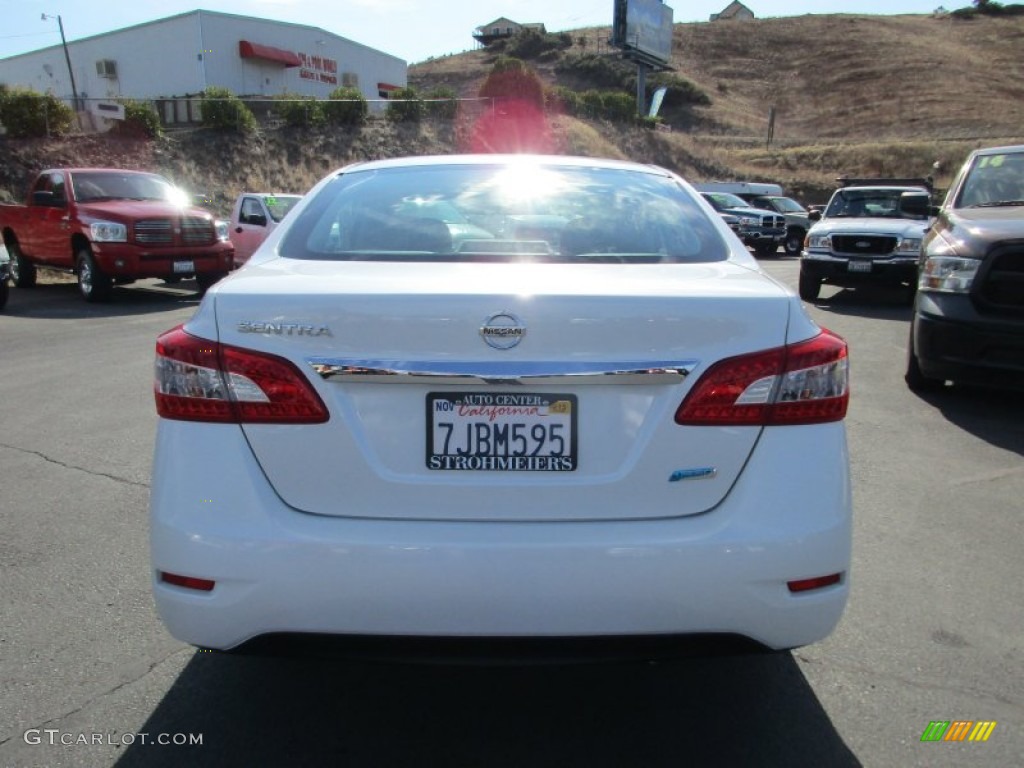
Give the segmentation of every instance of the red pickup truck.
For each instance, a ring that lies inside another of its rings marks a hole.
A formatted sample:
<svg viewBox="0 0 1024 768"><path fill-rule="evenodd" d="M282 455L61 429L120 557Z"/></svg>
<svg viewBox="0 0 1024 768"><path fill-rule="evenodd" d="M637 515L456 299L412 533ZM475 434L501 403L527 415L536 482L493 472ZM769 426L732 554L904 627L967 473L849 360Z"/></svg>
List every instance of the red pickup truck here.
<svg viewBox="0 0 1024 768"><path fill-rule="evenodd" d="M0 204L0 232L10 256L11 275L15 285L24 289L35 285L37 267L75 271L80 291L86 302L108 300L114 284L126 284L140 278L160 278L170 280L193 277L202 292L233 269L233 249L225 227L219 227L210 213L189 206L187 196L163 177L148 172L94 168L62 168L43 171L31 185L25 205Z"/></svg>

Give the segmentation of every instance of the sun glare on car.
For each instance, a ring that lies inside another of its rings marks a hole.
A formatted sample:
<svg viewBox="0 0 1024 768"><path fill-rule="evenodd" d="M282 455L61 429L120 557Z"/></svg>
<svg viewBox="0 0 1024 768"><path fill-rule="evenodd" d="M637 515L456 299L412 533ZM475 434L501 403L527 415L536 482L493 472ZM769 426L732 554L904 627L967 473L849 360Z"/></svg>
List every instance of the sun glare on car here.
<svg viewBox="0 0 1024 768"><path fill-rule="evenodd" d="M494 190L501 200L511 205L521 206L525 204L558 196L566 187L566 180L563 174L543 170L536 162L524 157L522 160L514 160L507 168L496 174L493 179Z"/></svg>

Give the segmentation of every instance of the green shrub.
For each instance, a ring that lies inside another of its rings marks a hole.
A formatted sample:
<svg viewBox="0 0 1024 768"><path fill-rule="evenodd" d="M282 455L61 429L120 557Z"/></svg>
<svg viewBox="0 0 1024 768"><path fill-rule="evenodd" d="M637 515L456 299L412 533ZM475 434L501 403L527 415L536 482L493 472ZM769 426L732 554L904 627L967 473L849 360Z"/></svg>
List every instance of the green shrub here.
<svg viewBox="0 0 1024 768"><path fill-rule="evenodd" d="M646 79L648 100L657 88L664 86L668 88L664 99L663 106L671 107L694 106L710 106L712 101L708 94L689 80L674 74L656 74ZM633 81L633 89L635 92L635 76ZM718 90L722 90L721 83Z"/></svg>
<svg viewBox="0 0 1024 768"><path fill-rule="evenodd" d="M386 115L387 119L393 122L420 122L424 111L424 104L414 88L409 87L395 90L389 103Z"/></svg>
<svg viewBox="0 0 1024 768"><path fill-rule="evenodd" d="M479 92L480 97L524 101L534 105L539 109L543 108L545 100L543 84L535 71L520 60L513 57L500 56L495 62Z"/></svg>
<svg viewBox="0 0 1024 768"><path fill-rule="evenodd" d="M951 17L961 20L972 20L981 16L1013 16L1024 15L1024 4L1014 4L1006 5L990 0L983 2L975 0L975 7L967 7L956 9L950 12Z"/></svg>
<svg viewBox="0 0 1024 768"><path fill-rule="evenodd" d="M605 93L603 99L604 117L614 122L630 122L637 114L636 96L619 91Z"/></svg>
<svg viewBox="0 0 1024 768"><path fill-rule="evenodd" d="M545 98L545 107L548 112L560 113L571 116L578 116L580 113L580 96L578 92L565 86L555 86L552 88L546 89L544 94Z"/></svg>
<svg viewBox="0 0 1024 768"><path fill-rule="evenodd" d="M604 112L604 98L602 92L595 90L589 90L580 94L579 105L580 103L580 116L590 119L597 119L603 116Z"/></svg>
<svg viewBox="0 0 1024 768"><path fill-rule="evenodd" d="M458 108L457 93L452 89L447 87L437 87L424 94L426 113L429 117L448 120L452 120L457 116Z"/></svg>
<svg viewBox="0 0 1024 768"><path fill-rule="evenodd" d="M573 77L599 88L614 88L626 90L630 90L630 82L635 82L635 68L620 59L612 59L594 54L583 54L576 56L568 56L556 65L555 70L560 76ZM634 85L631 90L636 90Z"/></svg>
<svg viewBox="0 0 1024 768"><path fill-rule="evenodd" d="M28 138L68 134L75 122L74 110L51 94L43 94L23 88L5 88L0 91L0 121L5 127L10 138Z"/></svg>
<svg viewBox="0 0 1024 768"><path fill-rule="evenodd" d="M130 100L121 100L125 110L124 120L117 123L114 129L116 133L133 136L145 136L151 138L156 138L162 135L163 131L159 115L151 103L146 101Z"/></svg>
<svg viewBox="0 0 1024 768"><path fill-rule="evenodd" d="M333 90L328 96L328 100L324 105L324 111L328 123L335 125L361 125L365 120L368 113L367 101L359 89L352 87L342 87Z"/></svg>
<svg viewBox="0 0 1024 768"><path fill-rule="evenodd" d="M312 96L288 93L274 97L274 110L290 127L299 127L317 125L324 123L326 118L323 103Z"/></svg>
<svg viewBox="0 0 1024 768"><path fill-rule="evenodd" d="M227 88L212 86L202 91L202 124L216 129L236 131L242 133L251 133L257 130L257 121L250 109L235 95Z"/></svg>
<svg viewBox="0 0 1024 768"><path fill-rule="evenodd" d="M521 31L508 40L503 47L503 51L510 56L522 59L534 59L548 53L571 47L573 39L567 33L557 34L545 34L532 30L527 29Z"/></svg>

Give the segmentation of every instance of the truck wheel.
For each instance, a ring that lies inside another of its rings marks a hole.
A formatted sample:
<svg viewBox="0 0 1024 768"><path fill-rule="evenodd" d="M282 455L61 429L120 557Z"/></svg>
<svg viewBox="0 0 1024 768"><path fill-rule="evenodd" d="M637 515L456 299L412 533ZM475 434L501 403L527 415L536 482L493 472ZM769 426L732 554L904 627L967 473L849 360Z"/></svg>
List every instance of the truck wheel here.
<svg viewBox="0 0 1024 768"><path fill-rule="evenodd" d="M796 229L788 231L784 243L785 254L793 256L799 255L802 249L804 237L804 234L801 230Z"/></svg>
<svg viewBox="0 0 1024 768"><path fill-rule="evenodd" d="M203 272L201 273L196 273L195 278L200 294L204 294L207 290L224 277L228 273L216 272Z"/></svg>
<svg viewBox="0 0 1024 768"><path fill-rule="evenodd" d="M76 260L78 283L79 291L86 302L101 302L109 300L112 290L112 279L99 270L92 255L88 250L84 248L78 252Z"/></svg>
<svg viewBox="0 0 1024 768"><path fill-rule="evenodd" d="M37 273L35 266L31 264L21 251L17 241L12 241L7 246L10 259L10 267L11 277L15 285L20 288L30 288L34 287L36 283Z"/></svg>
<svg viewBox="0 0 1024 768"><path fill-rule="evenodd" d="M798 290L800 298L805 301L811 302L817 300L819 296L821 283L819 279L801 269L799 276L799 286Z"/></svg>
<svg viewBox="0 0 1024 768"><path fill-rule="evenodd" d="M907 385L912 391L919 392L935 391L944 387L944 382L939 380L926 377L921 371L918 358L914 348L913 324L911 324L910 336L908 340L906 368L904 378Z"/></svg>

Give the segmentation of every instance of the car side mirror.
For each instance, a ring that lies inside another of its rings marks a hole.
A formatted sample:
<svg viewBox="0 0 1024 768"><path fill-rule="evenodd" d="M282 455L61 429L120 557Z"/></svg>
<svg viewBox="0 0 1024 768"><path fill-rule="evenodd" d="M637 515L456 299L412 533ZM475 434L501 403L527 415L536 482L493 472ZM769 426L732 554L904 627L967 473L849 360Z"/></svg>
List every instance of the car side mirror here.
<svg viewBox="0 0 1024 768"><path fill-rule="evenodd" d="M32 194L32 204L36 206L47 207L59 207L63 205L63 199L55 197L52 191L34 191Z"/></svg>
<svg viewBox="0 0 1024 768"><path fill-rule="evenodd" d="M809 220L816 222L822 218L822 214L820 210L815 209L809 211L807 215Z"/></svg>
<svg viewBox="0 0 1024 768"><path fill-rule="evenodd" d="M929 195L925 193L911 192L905 192L900 195L899 207L900 213L905 215L914 216L926 217L934 215L935 206L931 205L931 200Z"/></svg>
<svg viewBox="0 0 1024 768"><path fill-rule="evenodd" d="M248 216L245 223L256 226L267 227L267 216L261 213L255 213Z"/></svg>

